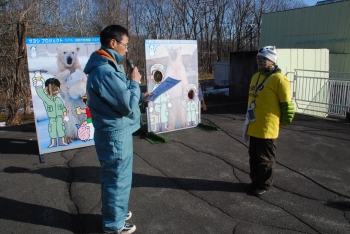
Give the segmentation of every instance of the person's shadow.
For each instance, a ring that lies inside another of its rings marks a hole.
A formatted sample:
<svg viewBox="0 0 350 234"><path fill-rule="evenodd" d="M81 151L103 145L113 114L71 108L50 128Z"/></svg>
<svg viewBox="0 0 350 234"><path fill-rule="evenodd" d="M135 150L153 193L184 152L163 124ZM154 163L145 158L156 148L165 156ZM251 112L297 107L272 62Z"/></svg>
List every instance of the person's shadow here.
<svg viewBox="0 0 350 234"><path fill-rule="evenodd" d="M59 230L68 230L74 233L103 233L102 228L102 222L101 215L91 214L87 214L83 215L71 213L54 208L22 202L7 198L0 197L1 210L0 215L0 219L5 220L10 220L16 222L24 223L28 223L36 225L45 226L55 228L56 231L52 231L59 233ZM27 233L28 230L21 230L19 224L17 229L12 221L11 227L6 227L3 221L3 230L9 230L17 232L22 232ZM85 230L86 223L89 223L89 230ZM30 229L32 232L36 230Z"/></svg>
<svg viewBox="0 0 350 234"><path fill-rule="evenodd" d="M244 192L244 183L236 183L225 181L219 181L215 180L171 177L156 176L137 173L133 173L132 187L141 187L164 188L187 190L208 191L218 191L242 193ZM30 170L26 168L11 166L3 169L3 172L8 173L21 173L38 174L45 177L60 180L66 182L66 176L62 176L66 173L65 167L57 167L41 168L33 170ZM72 182L100 184L100 167L88 166L83 167L73 167L69 169L74 171L74 175L77 175L73 178Z"/></svg>
<svg viewBox="0 0 350 234"><path fill-rule="evenodd" d="M100 214L85 214L77 212L74 208L69 212L41 205L27 203L3 197L0 197L1 212L0 213L0 219L51 227L57 229L63 229L71 231L75 233L103 233L102 228L102 218ZM133 181L132 188L141 187L163 188L193 191L221 191L239 193L244 193L244 184L240 183L235 183L224 181L219 181L204 179L180 178L155 176L137 173L133 173ZM12 166L5 168L2 172L16 174L21 173L38 174L48 178L61 180L67 183L83 183L100 184L100 167L95 166L85 167L76 167L70 168L71 172L74 176L71 181L67 181L66 168L62 167L38 168L40 169L30 170L26 168ZM95 207L100 204L89 204L90 207Z"/></svg>
<svg viewBox="0 0 350 234"><path fill-rule="evenodd" d="M234 183L230 182L202 179L182 178L168 177L154 176L136 173L133 173L133 182L132 187L144 187L163 188L178 189L192 191L190 190L197 191L219 191L239 193L245 193L244 188L244 183Z"/></svg>
<svg viewBox="0 0 350 234"><path fill-rule="evenodd" d="M7 138L0 138L0 154L23 154L27 155L30 154L35 155L39 155L39 151L38 144L37 140L27 140L23 139Z"/></svg>

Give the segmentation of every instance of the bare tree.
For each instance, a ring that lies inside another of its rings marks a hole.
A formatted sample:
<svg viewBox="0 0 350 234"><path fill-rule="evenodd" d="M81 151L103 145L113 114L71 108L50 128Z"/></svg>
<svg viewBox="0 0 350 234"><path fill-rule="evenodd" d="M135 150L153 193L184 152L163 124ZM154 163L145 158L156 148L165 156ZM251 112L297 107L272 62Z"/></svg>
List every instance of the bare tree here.
<svg viewBox="0 0 350 234"><path fill-rule="evenodd" d="M126 20L128 16L127 11L127 4L126 0L100 0L98 1L92 1L91 8L88 12L89 13L82 18L84 19L89 18L90 22L85 30L85 36L92 36L90 35L98 36L103 28L109 25L114 24L118 24L127 27L127 20ZM91 33L87 35L86 33Z"/></svg>
<svg viewBox="0 0 350 234"><path fill-rule="evenodd" d="M154 0L101 0L97 1L89 0L0 0L0 37L1 41L0 56L0 104L6 105L9 110L8 125L18 124L20 122L17 114L19 108L25 106L28 112L30 105L30 93L24 37L62 37L97 36L104 27L111 24L119 24L129 29L130 37L129 53L141 71L144 67L144 42L145 38L154 39L189 39L198 41L199 72L212 73L212 63L216 61L229 61L230 51L242 51L256 49L258 43L263 14L271 12L291 9L305 6L302 0Z"/></svg>
<svg viewBox="0 0 350 234"><path fill-rule="evenodd" d="M140 24L144 29L146 36L153 39L173 39L175 35L176 23L176 12L174 12L174 2L171 0L150 0L146 1L142 1L141 10L138 11L132 16L135 17L141 16Z"/></svg>
<svg viewBox="0 0 350 234"><path fill-rule="evenodd" d="M37 5L37 1L26 1L21 4L17 1L12 4L6 1L4 7L11 10L1 15L4 23L1 26L2 46L0 52L1 74L2 90L1 88L2 96L6 96L6 106L8 110L8 117L6 123L8 125L16 125L21 123L18 113L19 108L25 104L28 108L30 93L28 76L28 72L26 64L26 54L25 39L29 22L26 21L26 16L30 10Z"/></svg>
<svg viewBox="0 0 350 234"><path fill-rule="evenodd" d="M199 59L199 69L201 72L205 72L212 73L212 63L215 53L215 51L212 43L214 39L215 34L214 19L212 12L212 8L213 2L211 1L212 2L207 2L203 8L202 15L202 17L199 24L200 30L199 51L198 49Z"/></svg>

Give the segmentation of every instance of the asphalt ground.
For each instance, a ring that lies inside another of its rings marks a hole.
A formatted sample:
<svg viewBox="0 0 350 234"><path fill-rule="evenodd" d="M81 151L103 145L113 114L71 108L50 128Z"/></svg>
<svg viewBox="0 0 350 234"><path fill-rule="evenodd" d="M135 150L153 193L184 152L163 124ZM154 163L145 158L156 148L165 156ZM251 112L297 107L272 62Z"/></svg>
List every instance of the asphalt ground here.
<svg viewBox="0 0 350 234"><path fill-rule="evenodd" d="M208 105L208 111L202 114L202 123L216 126L222 130L208 132L195 128L161 134L171 140L167 143L152 144L138 135L134 135L134 155L133 182L129 206L134 216L129 220L137 226L137 233L149 234L162 233L218 233L222 234L235 233L239 234L254 233L350 233L350 124L340 119L319 118L297 114L292 124L282 129L277 142L276 165L274 187L260 198L247 194L243 188L249 182L248 145L242 142L241 135L244 118L244 105L238 103L217 107ZM35 128L34 124L0 128L0 233L102 233L101 225L100 170L94 146L42 155L46 163L40 163Z"/></svg>

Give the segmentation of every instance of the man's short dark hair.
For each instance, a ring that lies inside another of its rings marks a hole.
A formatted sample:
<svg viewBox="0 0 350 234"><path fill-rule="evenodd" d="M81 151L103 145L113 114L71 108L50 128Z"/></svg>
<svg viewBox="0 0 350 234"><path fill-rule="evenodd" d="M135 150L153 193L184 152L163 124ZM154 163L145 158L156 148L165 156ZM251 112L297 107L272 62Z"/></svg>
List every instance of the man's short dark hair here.
<svg viewBox="0 0 350 234"><path fill-rule="evenodd" d="M128 30L125 28L119 25L109 25L102 30L100 34L100 41L102 46L108 46L111 39L114 39L121 43L122 40L124 35L129 36L128 34Z"/></svg>

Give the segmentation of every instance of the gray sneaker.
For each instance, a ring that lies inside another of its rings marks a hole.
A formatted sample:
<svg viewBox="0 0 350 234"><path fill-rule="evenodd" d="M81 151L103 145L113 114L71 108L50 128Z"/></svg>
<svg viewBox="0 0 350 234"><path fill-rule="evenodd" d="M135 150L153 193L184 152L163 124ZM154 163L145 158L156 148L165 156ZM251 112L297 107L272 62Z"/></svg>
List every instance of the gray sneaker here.
<svg viewBox="0 0 350 234"><path fill-rule="evenodd" d="M122 230L120 231L124 231L123 230L126 226L127 225L131 226L135 226L134 230L130 232L130 229L129 232L120 232L116 231L112 232L114 231L110 232L105 232L111 234L126 233L131 233L135 231L136 230L136 226L135 225L131 225L126 223ZM132 213L133 212L129 211L126 216L126 219L124 220L128 220L132 217Z"/></svg>
<svg viewBox="0 0 350 234"><path fill-rule="evenodd" d="M120 231L119 229L118 234L123 234L132 233L136 231L136 226L132 224L127 223L126 222L124 226Z"/></svg>
<svg viewBox="0 0 350 234"><path fill-rule="evenodd" d="M126 220L129 220L132 216L132 212L130 211L127 213Z"/></svg>

